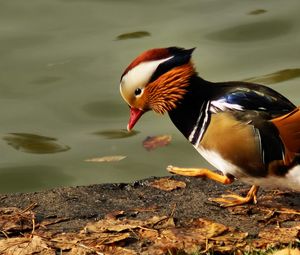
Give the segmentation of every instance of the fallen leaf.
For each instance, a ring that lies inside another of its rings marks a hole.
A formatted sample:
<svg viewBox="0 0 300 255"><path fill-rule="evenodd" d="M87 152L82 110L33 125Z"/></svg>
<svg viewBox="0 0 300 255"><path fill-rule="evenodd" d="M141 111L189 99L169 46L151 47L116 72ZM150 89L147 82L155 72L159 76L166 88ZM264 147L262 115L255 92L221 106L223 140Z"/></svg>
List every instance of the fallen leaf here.
<svg viewBox="0 0 300 255"><path fill-rule="evenodd" d="M18 232L21 232L27 230L31 230L33 226L33 219L35 218L35 214L32 211L28 210L22 210L18 208L14 207L10 207L6 208L0 208L0 231L2 231L7 234Z"/></svg>
<svg viewBox="0 0 300 255"><path fill-rule="evenodd" d="M56 254L54 250L48 247L47 243L40 237L38 236L33 236L32 238L24 237L11 238L2 240L0 240L0 254L11 255L17 255L15 254L22 255L54 255Z"/></svg>
<svg viewBox="0 0 300 255"><path fill-rule="evenodd" d="M114 156L106 156L94 158L84 160L87 162L114 162L122 160L126 158L128 156L116 155Z"/></svg>
<svg viewBox="0 0 300 255"><path fill-rule="evenodd" d="M8 145L12 146L14 149L29 153L42 154L54 153L63 152L68 150L71 148L68 146L57 143L57 139L55 138L26 133L11 133L3 137L3 141L4 139L6 141Z"/></svg>
<svg viewBox="0 0 300 255"><path fill-rule="evenodd" d="M126 230L130 230L137 229L143 227L152 227L152 228L156 227L160 225L164 222L168 222L169 217L165 216L153 216L153 217L146 220L138 220L124 219L122 220L110 218L104 219L97 222L94 222L88 223L84 229L85 234L86 233L93 233L114 232L120 232Z"/></svg>
<svg viewBox="0 0 300 255"><path fill-rule="evenodd" d="M270 248L280 244L291 244L297 241L298 236L300 232L300 226L295 226L297 227L285 228L272 228L264 229L258 234L259 239L253 242L253 246L259 248Z"/></svg>
<svg viewBox="0 0 300 255"><path fill-rule="evenodd" d="M173 180L168 178L162 178L158 180L156 180L150 183L150 186L154 187L161 190L167 191L171 191L177 189L182 189L186 187L186 183L182 181Z"/></svg>
<svg viewBox="0 0 300 255"><path fill-rule="evenodd" d="M234 251L239 245L245 245L244 239L246 235L240 232L230 229L222 224L216 223L208 220L202 219L193 220L185 226L181 227L168 228L162 229L158 236L152 235L154 239L152 239L153 244L149 245L148 251L142 254L165 254L169 251L173 251L175 255L179 251L190 254L191 253L202 251L206 253L211 249L215 252L219 251L225 248L230 251ZM225 235L229 240L231 235L235 235L237 237L229 244L224 237ZM217 238L223 241L219 246L217 243ZM151 237L148 231L148 235Z"/></svg>
<svg viewBox="0 0 300 255"><path fill-rule="evenodd" d="M244 80L244 81L256 83L271 84L273 84L285 81L299 77L300 77L300 68L295 68L293 69L286 69L282 70L272 73L260 76L252 77Z"/></svg>
<svg viewBox="0 0 300 255"><path fill-rule="evenodd" d="M149 32L145 31L137 31L135 32L125 33L118 35L116 39L119 40L133 39L140 38L152 35Z"/></svg>
<svg viewBox="0 0 300 255"><path fill-rule="evenodd" d="M148 151L153 150L159 147L162 147L168 145L171 141L172 137L169 135L162 135L158 136L148 136L143 142L143 144L144 148L148 150Z"/></svg>
<svg viewBox="0 0 300 255"><path fill-rule="evenodd" d="M285 248L280 250L279 250L272 253L269 254L271 255L300 255L300 251L299 249Z"/></svg>
<svg viewBox="0 0 300 255"><path fill-rule="evenodd" d="M255 10L254 10L248 13L250 15L257 15L262 14L268 12L266 10L262 9L257 9Z"/></svg>

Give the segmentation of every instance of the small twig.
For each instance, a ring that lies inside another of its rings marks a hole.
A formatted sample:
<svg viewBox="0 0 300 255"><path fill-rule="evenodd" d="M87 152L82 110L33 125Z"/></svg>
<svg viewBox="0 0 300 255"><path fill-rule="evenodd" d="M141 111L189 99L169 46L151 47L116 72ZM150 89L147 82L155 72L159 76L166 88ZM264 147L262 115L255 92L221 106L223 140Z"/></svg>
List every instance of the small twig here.
<svg viewBox="0 0 300 255"><path fill-rule="evenodd" d="M0 197L0 201L8 197L6 196L8 195L3 195L5 196Z"/></svg>
<svg viewBox="0 0 300 255"><path fill-rule="evenodd" d="M176 202L173 206L171 213L169 217L170 218L174 216L177 205Z"/></svg>
<svg viewBox="0 0 300 255"><path fill-rule="evenodd" d="M289 214L300 215L300 211L291 209L283 208L279 209L281 210L276 210L276 212L284 214Z"/></svg>
<svg viewBox="0 0 300 255"><path fill-rule="evenodd" d="M9 237L5 231L1 231L1 232L8 240Z"/></svg>
<svg viewBox="0 0 300 255"><path fill-rule="evenodd" d="M200 252L202 254L206 253L205 254L208 252L209 248L209 242L208 238L206 238L205 243L205 250Z"/></svg>
<svg viewBox="0 0 300 255"><path fill-rule="evenodd" d="M35 227L36 225L35 224L35 220L36 219L32 218L32 228L31 237L32 237L35 231Z"/></svg>
<svg viewBox="0 0 300 255"><path fill-rule="evenodd" d="M22 214L32 209L38 205L38 204L34 202L34 203L31 204L20 212L19 214Z"/></svg>
<svg viewBox="0 0 300 255"><path fill-rule="evenodd" d="M78 243L80 244L74 244L80 247L88 250L94 252L99 255L106 255L104 253L96 251L96 250L86 246L87 245L82 244Z"/></svg>
<svg viewBox="0 0 300 255"><path fill-rule="evenodd" d="M36 227L41 227L46 229L47 226L55 224L66 221L70 220L70 218L59 218L61 219L57 219L52 222L47 222L43 223L45 222L38 223L37 222Z"/></svg>

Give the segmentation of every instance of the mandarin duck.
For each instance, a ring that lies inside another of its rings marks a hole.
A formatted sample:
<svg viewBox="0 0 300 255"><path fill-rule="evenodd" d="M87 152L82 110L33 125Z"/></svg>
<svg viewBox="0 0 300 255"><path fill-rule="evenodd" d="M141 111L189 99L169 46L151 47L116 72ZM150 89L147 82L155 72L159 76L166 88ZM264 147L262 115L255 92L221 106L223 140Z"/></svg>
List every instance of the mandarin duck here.
<svg viewBox="0 0 300 255"><path fill-rule="evenodd" d="M167 170L172 173L182 175L209 178L223 184L231 184L236 178L244 182L253 185L245 197L233 193L210 199L225 207L239 205L252 202L256 203L259 186L282 187L300 191L300 109L282 95L270 88L263 85L238 81L230 82L211 82L199 77L191 60L194 49L185 49L176 47L149 49L137 57L125 70L121 77L120 86L120 91L123 98L130 107L130 117L127 129L130 131L143 114L151 110L161 114L168 113L171 120L177 128L204 158L217 169L223 173L221 174L211 170L202 168L181 168L168 165Z"/></svg>

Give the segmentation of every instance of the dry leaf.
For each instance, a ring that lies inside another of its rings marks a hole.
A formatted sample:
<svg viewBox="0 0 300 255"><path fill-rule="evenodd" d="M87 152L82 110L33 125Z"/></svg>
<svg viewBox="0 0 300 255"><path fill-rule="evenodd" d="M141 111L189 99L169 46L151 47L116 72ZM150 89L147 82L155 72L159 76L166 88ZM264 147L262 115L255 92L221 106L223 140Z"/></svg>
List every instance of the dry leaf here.
<svg viewBox="0 0 300 255"><path fill-rule="evenodd" d="M267 10L263 9L257 9L255 10L254 10L248 13L250 15L257 15L262 14L267 12Z"/></svg>
<svg viewBox="0 0 300 255"><path fill-rule="evenodd" d="M31 230L32 228L33 220L35 216L33 212L29 210L20 210L19 208L13 207L9 207L7 208L0 208L0 231L2 231L8 234L14 232L20 232L26 230Z"/></svg>
<svg viewBox="0 0 300 255"><path fill-rule="evenodd" d="M47 242L43 241L41 237L35 236L32 238L22 237L12 238L1 240L0 241L0 254L11 255L34 255L32 254L39 255L56 255L55 251L48 247Z"/></svg>
<svg viewBox="0 0 300 255"><path fill-rule="evenodd" d="M172 137L169 135L162 135L158 136L148 136L143 142L143 144L144 148L148 150L148 151L153 150L159 147L162 147L168 145L171 141Z"/></svg>
<svg viewBox="0 0 300 255"><path fill-rule="evenodd" d="M133 32L121 34L117 36L117 40L121 40L130 39L140 38L152 35L149 32L145 31L136 31L134 32Z"/></svg>
<svg viewBox="0 0 300 255"><path fill-rule="evenodd" d="M296 226L298 227L286 228L275 228L263 229L259 234L259 239L255 241L254 240L253 246L259 248L269 248L275 246L279 244L290 244L295 242L296 241L299 234L300 226Z"/></svg>
<svg viewBox="0 0 300 255"><path fill-rule="evenodd" d="M286 249L284 249L277 251L274 252L269 255L300 255L300 250L298 249L284 248Z"/></svg>
<svg viewBox="0 0 300 255"><path fill-rule="evenodd" d="M182 189L186 187L186 183L182 181L173 180L168 178L162 178L158 180L156 180L150 183L150 186L154 187L158 189L166 191L170 191L181 188Z"/></svg>
<svg viewBox="0 0 300 255"><path fill-rule="evenodd" d="M70 148L69 146L58 143L56 138L49 137L26 133L10 133L3 137L3 138L7 143L9 145L18 150L29 153L41 154L45 154L63 152L71 149Z"/></svg>
<svg viewBox="0 0 300 255"><path fill-rule="evenodd" d="M84 160L87 162L114 162L122 160L126 158L128 156L116 155L114 156L106 156L94 158Z"/></svg>
<svg viewBox="0 0 300 255"><path fill-rule="evenodd" d="M84 229L84 233L93 233L114 232L119 232L127 230L131 230L143 227L153 227L162 222L166 221L170 218L166 216L153 216L153 217L146 220L136 220L124 219L122 220L110 218L104 219L97 222L94 222L88 223Z"/></svg>
<svg viewBox="0 0 300 255"><path fill-rule="evenodd" d="M211 240L210 239L219 237L220 238L225 235L230 231L230 235L234 233L234 231L221 224L206 220L202 219L196 219L192 221L187 226L183 227L178 227L168 228L162 229L158 236L153 240L153 244L149 248L144 254L166 254L169 250L174 251L175 255L178 251L183 251L188 254L196 252L200 250L203 251L208 251L208 247L212 247L214 251L218 251L217 245L213 245L207 241ZM239 245L236 238L235 241L230 247L233 252L235 249L235 245ZM242 243L243 242L244 235L241 239ZM223 243L223 247L224 245L227 243ZM156 236L153 234L154 238ZM149 231L147 234L149 235Z"/></svg>

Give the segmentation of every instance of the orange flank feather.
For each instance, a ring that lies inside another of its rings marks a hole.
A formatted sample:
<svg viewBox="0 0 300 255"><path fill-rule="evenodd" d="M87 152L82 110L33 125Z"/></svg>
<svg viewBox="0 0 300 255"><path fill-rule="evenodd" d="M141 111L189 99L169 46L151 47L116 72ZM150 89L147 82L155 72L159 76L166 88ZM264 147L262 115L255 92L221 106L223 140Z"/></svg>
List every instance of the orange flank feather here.
<svg viewBox="0 0 300 255"><path fill-rule="evenodd" d="M189 63L176 67L165 73L153 82L148 84L145 90L144 97L148 104L154 111L162 114L175 108L178 101L182 99L184 94L186 93L186 89L190 82L190 77L196 72L193 65L190 61Z"/></svg>
<svg viewBox="0 0 300 255"><path fill-rule="evenodd" d="M289 165L293 161L295 157L300 155L300 107L298 107L291 112L283 116L271 120L272 122L277 128L279 132L280 137L285 147L285 157L284 161L285 165Z"/></svg>

